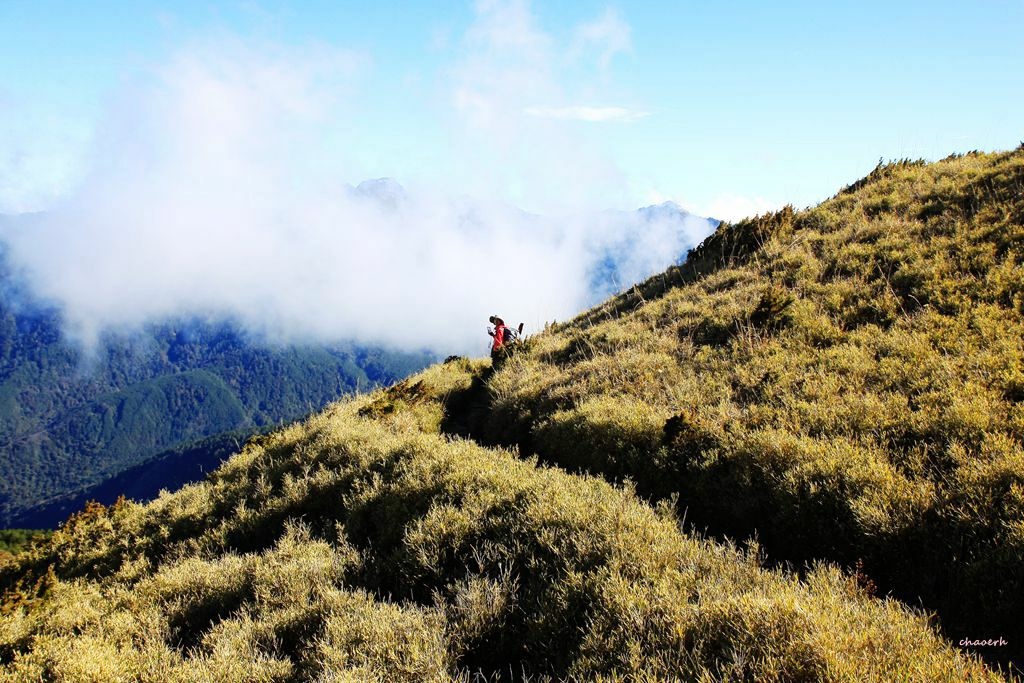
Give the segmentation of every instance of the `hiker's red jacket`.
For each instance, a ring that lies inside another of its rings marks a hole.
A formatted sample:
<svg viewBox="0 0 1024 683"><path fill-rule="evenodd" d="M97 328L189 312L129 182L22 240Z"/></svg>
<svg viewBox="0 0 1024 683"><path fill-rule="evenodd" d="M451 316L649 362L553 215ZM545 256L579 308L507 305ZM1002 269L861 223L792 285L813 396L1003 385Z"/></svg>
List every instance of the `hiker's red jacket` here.
<svg viewBox="0 0 1024 683"><path fill-rule="evenodd" d="M502 347L505 334L505 325L500 323L495 326L494 335L493 333L494 341L492 347L492 351L496 351Z"/></svg>

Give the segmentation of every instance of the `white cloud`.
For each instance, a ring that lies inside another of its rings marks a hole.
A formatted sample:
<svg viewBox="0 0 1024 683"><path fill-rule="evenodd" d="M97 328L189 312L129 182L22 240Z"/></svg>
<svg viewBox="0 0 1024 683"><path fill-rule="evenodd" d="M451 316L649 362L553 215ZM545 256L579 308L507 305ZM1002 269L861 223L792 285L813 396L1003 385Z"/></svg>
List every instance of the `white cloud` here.
<svg viewBox="0 0 1024 683"><path fill-rule="evenodd" d="M590 97L594 83L602 77L594 69L583 71L573 68L568 58L575 47L542 30L525 0L490 0L476 4L477 13L450 73L451 100L455 111L451 133L456 158L464 162L460 185L477 195L494 195L534 210L585 209L599 203L618 205L627 194L624 173L575 128L574 121L636 120L643 112L623 107L581 106L577 103Z"/></svg>
<svg viewBox="0 0 1024 683"><path fill-rule="evenodd" d="M455 113L451 155L464 170L453 190L483 198L470 202L438 187L412 186L401 203L370 201L347 188L341 179L355 181L338 158L327 164L317 155L325 136L345 137L344 112L360 103L357 88L368 61L364 56L330 48L302 49L226 40L183 48L165 64L126 83L107 111L82 181L33 223L5 231L11 258L29 274L38 294L63 305L69 333L88 345L106 328L129 330L161 317L188 314L226 316L274 340L357 340L409 348L428 346L445 351L481 351L487 315L496 312L537 329L545 321L570 316L592 301L592 269L611 253L626 281L665 267L683 253L702 227L661 216L603 218L597 213L627 188L620 173L562 119L524 114L530 102L565 100L570 94L555 66L563 49L541 30L524 2L483 2L444 83ZM516 193L552 209L545 219L510 207ZM601 119L616 108L584 108L583 114Z"/></svg>
<svg viewBox="0 0 1024 683"><path fill-rule="evenodd" d="M576 28L571 53L576 56L592 50L598 52L598 62L602 69L606 69L617 54L630 52L632 48L631 29L628 23L623 20L614 9L609 7L601 16Z"/></svg>
<svg viewBox="0 0 1024 683"><path fill-rule="evenodd" d="M22 101L0 88L0 213L33 212L54 199L71 181L77 170L73 162L74 153L80 153L87 143L88 132L74 122L68 114L48 112L42 107Z"/></svg>
<svg viewBox="0 0 1024 683"><path fill-rule="evenodd" d="M648 116L649 112L617 106L597 106L577 105L575 106L553 107L534 106L528 107L523 111L528 115L532 116L564 120L573 120L589 122L632 122Z"/></svg>
<svg viewBox="0 0 1024 683"><path fill-rule="evenodd" d="M551 45L551 39L537 24L528 0L478 0L475 5L475 20L468 30L466 36L468 43L496 54L513 54L537 62L544 60Z"/></svg>

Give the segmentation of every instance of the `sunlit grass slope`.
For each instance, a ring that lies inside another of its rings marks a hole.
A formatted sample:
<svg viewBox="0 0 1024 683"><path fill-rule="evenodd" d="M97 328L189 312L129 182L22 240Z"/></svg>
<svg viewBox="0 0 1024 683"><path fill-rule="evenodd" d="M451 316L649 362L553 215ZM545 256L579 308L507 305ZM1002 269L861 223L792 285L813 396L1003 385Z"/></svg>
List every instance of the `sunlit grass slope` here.
<svg viewBox="0 0 1024 683"><path fill-rule="evenodd" d="M642 494L666 497L678 492L689 523L738 539L757 534L770 559L802 563L823 558L852 568L858 562L881 590L937 611L951 640L1003 637L1010 645L986 652L1001 661L1024 656L1024 241L1024 147L1008 153L959 155L933 164L903 162L880 166L866 178L813 209L775 214L723 227L678 267L537 338L488 381L491 402L474 426L476 435L538 453L543 460L617 479L630 477Z"/></svg>
<svg viewBox="0 0 1024 683"><path fill-rule="evenodd" d="M669 505L652 508L628 489L614 488L600 478L571 474L442 433L463 420L486 363L458 360L434 367L391 389L338 404L305 422L252 442L207 479L144 505L127 502L108 508L93 506L1 572L8 590L0 623L1 676L11 680L272 681L445 681L482 671L496 680L734 680L937 681L1000 680L978 661L958 653L933 632L924 617L895 602L872 597L858 581L829 566L817 566L804 580L759 566L757 553L683 535Z"/></svg>

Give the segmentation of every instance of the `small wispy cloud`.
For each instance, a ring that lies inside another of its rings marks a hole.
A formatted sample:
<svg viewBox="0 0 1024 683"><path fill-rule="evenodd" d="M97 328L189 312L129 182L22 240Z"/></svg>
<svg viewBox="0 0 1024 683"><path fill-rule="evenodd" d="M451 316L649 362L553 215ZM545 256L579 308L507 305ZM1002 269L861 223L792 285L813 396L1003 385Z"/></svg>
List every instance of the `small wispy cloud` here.
<svg viewBox="0 0 1024 683"><path fill-rule="evenodd" d="M602 69L606 69L617 54L630 52L632 48L631 29L628 23L624 21L614 9L608 7L602 15L591 21L579 25L574 32L571 54L579 55L592 50L598 53L598 63Z"/></svg>
<svg viewBox="0 0 1024 683"><path fill-rule="evenodd" d="M607 122L633 122L649 116L651 112L617 106L601 106L575 105L562 107L534 106L525 109L524 113L530 116L562 120L571 120L600 123Z"/></svg>
<svg viewBox="0 0 1024 683"><path fill-rule="evenodd" d="M481 0L475 4L475 18L461 40L445 78L453 115L446 118L459 164L451 169L451 179L467 194L500 199L534 212L550 213L612 205L624 206L625 180L622 170L580 128L579 122L620 122L640 118L639 106L628 93L621 94L590 57L604 49L604 44L589 42L584 53L572 56L574 33L567 36L546 31L526 0Z"/></svg>

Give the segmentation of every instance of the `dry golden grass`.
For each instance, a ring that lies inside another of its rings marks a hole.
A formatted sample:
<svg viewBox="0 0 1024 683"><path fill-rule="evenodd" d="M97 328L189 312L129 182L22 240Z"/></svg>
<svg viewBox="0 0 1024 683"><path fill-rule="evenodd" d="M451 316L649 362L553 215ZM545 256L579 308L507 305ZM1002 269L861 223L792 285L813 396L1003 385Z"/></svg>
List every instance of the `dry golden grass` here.
<svg viewBox="0 0 1024 683"><path fill-rule="evenodd" d="M323 414L251 444L205 481L143 506L126 502L105 510L95 505L56 533L49 546L30 551L7 577L20 577L21 605L10 603L0 622L0 647L7 679L132 680L455 680L479 671L494 677L506 671L571 680L999 680L980 663L957 653L931 630L926 619L895 602L870 597L852 578L826 565L815 568L804 580L759 566L756 549L745 551L684 535L668 506L654 510L628 490L517 459L516 454L437 434L435 417L480 368L472 363L449 363L392 389L333 406ZM596 401L584 410L591 419L620 422L617 404ZM662 417L635 417L635 435L643 435ZM384 417L372 417L366 407L394 404Z"/></svg>
<svg viewBox="0 0 1024 683"><path fill-rule="evenodd" d="M631 477L643 494L665 498L677 492L691 522L737 539L757 534L771 557L797 563L825 558L851 568L857 559L885 590L937 610L951 640L1002 634L1012 645L991 653L1001 661L1024 656L1024 554L1024 467L1024 226L1024 148L1008 153L955 157L930 165L902 162L879 167L871 176L814 209L798 213L789 210L722 228L691 255L688 261L546 334L489 380L494 401L477 430L484 439L515 444L545 460L616 479Z"/></svg>

